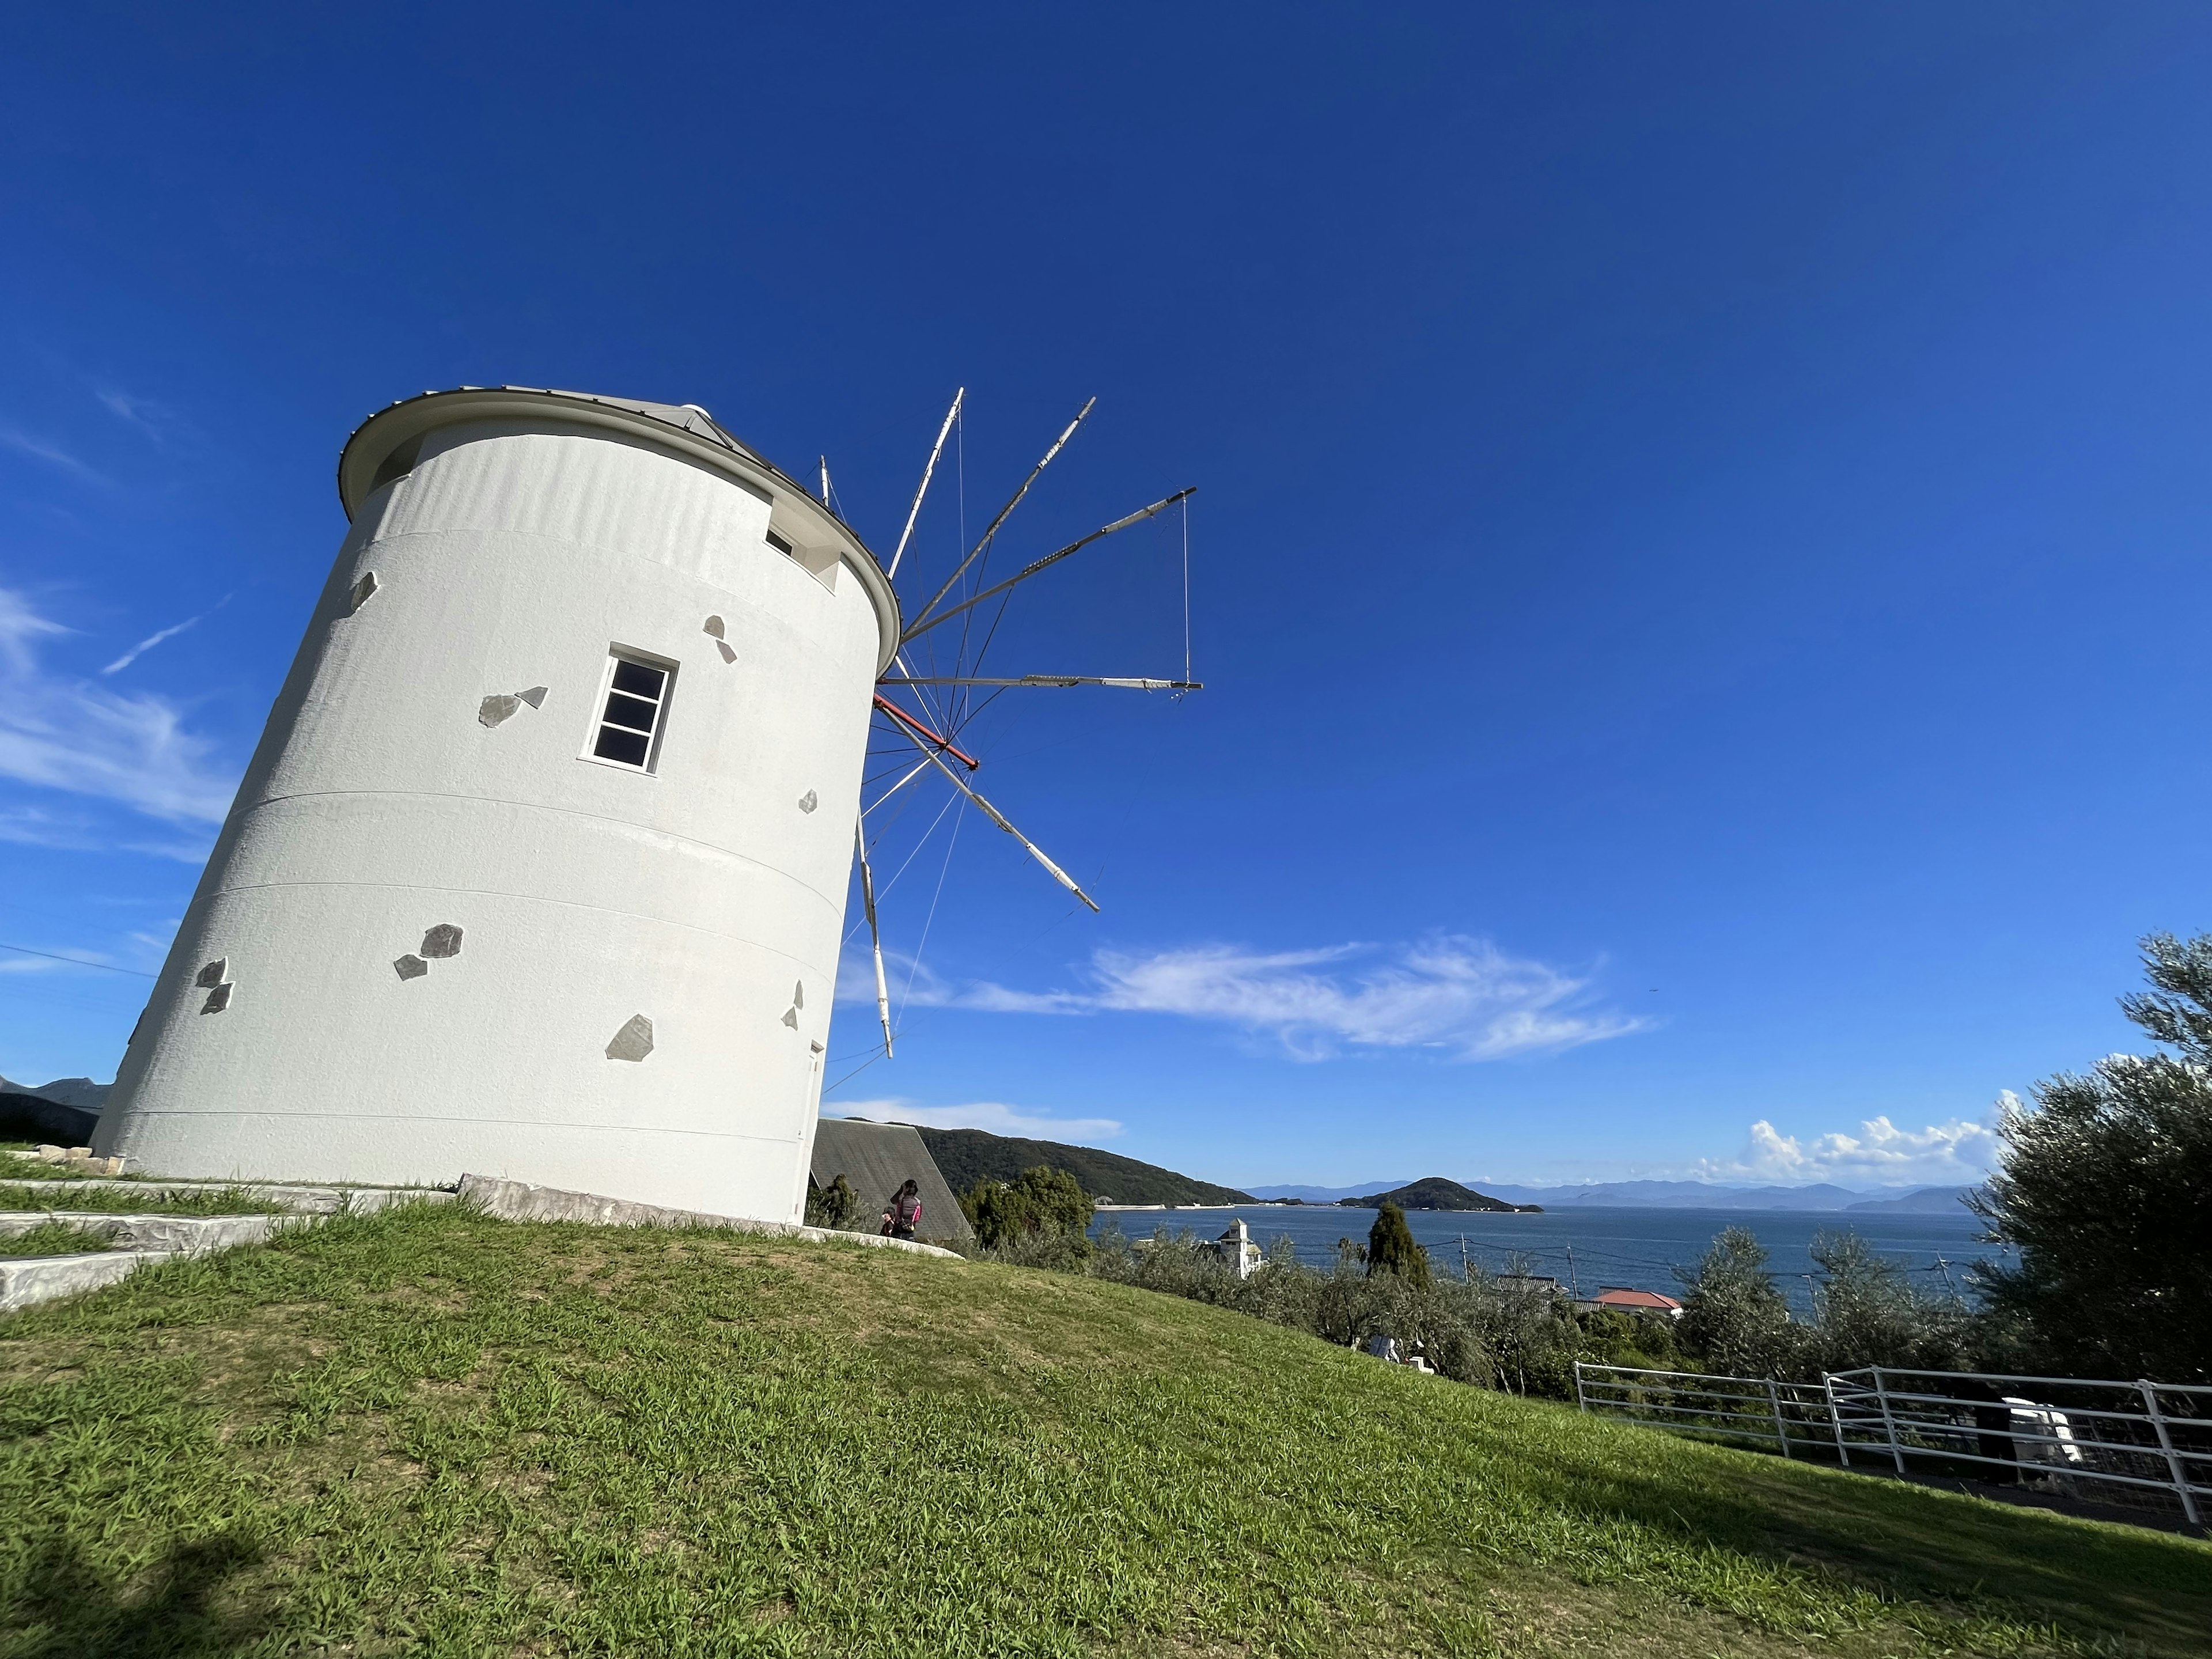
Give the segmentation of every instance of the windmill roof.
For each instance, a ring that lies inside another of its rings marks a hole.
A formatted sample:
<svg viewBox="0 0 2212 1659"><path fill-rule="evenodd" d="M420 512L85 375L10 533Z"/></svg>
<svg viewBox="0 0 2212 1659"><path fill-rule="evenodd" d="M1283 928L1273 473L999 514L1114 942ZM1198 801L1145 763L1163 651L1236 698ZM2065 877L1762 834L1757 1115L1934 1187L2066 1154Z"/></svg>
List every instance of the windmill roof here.
<svg viewBox="0 0 2212 1659"><path fill-rule="evenodd" d="M555 389L504 386L456 387L400 400L370 416L350 434L338 459L337 483L342 504L349 519L374 489L380 466L402 446L441 426L468 420L556 417L569 422L609 427L647 438L730 477L775 502L777 514L789 513L813 532L805 539L838 547L840 559L865 588L879 622L879 673L890 664L902 631L896 598L878 560L856 532L806 488L724 428L702 407Z"/></svg>

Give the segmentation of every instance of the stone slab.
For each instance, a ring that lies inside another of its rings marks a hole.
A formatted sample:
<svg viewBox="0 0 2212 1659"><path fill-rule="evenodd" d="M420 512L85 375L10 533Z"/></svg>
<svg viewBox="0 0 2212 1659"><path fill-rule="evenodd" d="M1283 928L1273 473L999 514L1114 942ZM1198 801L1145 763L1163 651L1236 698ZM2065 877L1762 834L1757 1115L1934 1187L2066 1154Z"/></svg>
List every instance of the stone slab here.
<svg viewBox="0 0 2212 1659"><path fill-rule="evenodd" d="M0 1313L9 1312L97 1289L122 1279L142 1267L172 1259L169 1252L120 1250L56 1256L0 1260Z"/></svg>
<svg viewBox="0 0 2212 1659"><path fill-rule="evenodd" d="M131 1214L58 1211L0 1212L0 1255L6 1255L6 1242L48 1222L58 1223L107 1238L115 1249L196 1255L264 1242L275 1233L313 1224L324 1218L303 1214L196 1217L157 1213Z"/></svg>
<svg viewBox="0 0 2212 1659"><path fill-rule="evenodd" d="M307 1214L371 1213L401 1202L451 1203L457 1196L453 1190L439 1188L324 1186L304 1184L209 1181L9 1181L0 1178L0 1200L22 1200L41 1197L58 1198L77 1191L128 1192L153 1199L235 1190L294 1212Z"/></svg>
<svg viewBox="0 0 2212 1659"><path fill-rule="evenodd" d="M564 1191L518 1182L470 1175L462 1177L459 1196L490 1214L507 1220L579 1221L597 1225L719 1228L815 1242L836 1242L895 1249L923 1255L958 1259L957 1253L912 1241L658 1206L593 1194Z"/></svg>

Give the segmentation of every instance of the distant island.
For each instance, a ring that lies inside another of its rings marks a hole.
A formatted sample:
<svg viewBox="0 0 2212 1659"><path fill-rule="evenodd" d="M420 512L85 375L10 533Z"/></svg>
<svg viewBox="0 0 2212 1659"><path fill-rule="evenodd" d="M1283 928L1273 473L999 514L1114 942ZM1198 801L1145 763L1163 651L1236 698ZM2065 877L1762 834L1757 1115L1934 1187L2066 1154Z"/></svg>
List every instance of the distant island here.
<svg viewBox="0 0 2212 1659"><path fill-rule="evenodd" d="M1378 1208L1386 1202L1409 1210L1504 1212L1542 1212L1539 1205L1517 1205L1485 1194L1444 1177L1426 1177L1383 1193L1340 1199L1338 1204L1346 1207Z"/></svg>

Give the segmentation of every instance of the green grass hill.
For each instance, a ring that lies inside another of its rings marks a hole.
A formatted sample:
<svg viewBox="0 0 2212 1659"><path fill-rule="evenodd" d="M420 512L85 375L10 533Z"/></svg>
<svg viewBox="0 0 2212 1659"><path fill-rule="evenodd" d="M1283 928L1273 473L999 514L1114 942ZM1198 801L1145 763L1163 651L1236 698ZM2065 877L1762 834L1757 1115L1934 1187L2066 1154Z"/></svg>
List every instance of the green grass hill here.
<svg viewBox="0 0 2212 1659"><path fill-rule="evenodd" d="M155 1267L93 1297L0 1322L0 1656L608 1655L612 1656L1579 1655L1671 1656L2203 1655L2212 1624L2212 1547L1703 1445L1416 1374L1211 1307L1074 1276L749 1235L501 1223L455 1207L416 1206L285 1236L270 1247Z"/></svg>
<svg viewBox="0 0 2212 1659"><path fill-rule="evenodd" d="M1363 1197L1351 1197L1338 1200L1343 1207L1379 1208L1384 1202L1394 1203L1407 1210L1424 1210L1509 1212L1524 1211L1540 1213L1541 1206L1518 1206L1476 1191L1444 1177L1427 1177L1392 1190Z"/></svg>
<svg viewBox="0 0 2212 1659"><path fill-rule="evenodd" d="M981 1130L921 1128L919 1132L955 1194L965 1194L981 1179L1012 1182L1025 1170L1042 1165L1070 1173L1090 1197L1135 1205L1224 1205L1255 1202L1249 1194L1191 1178L1171 1170L1098 1149L1028 1139L1001 1137Z"/></svg>

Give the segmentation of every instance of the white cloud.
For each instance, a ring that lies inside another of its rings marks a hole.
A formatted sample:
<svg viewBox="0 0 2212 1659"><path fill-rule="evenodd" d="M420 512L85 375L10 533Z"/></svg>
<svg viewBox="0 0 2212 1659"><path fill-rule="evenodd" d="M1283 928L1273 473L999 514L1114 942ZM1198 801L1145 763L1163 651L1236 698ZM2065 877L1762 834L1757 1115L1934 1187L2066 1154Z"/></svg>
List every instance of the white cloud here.
<svg viewBox="0 0 2212 1659"><path fill-rule="evenodd" d="M1124 1127L1119 1121L1100 1118L1056 1118L1023 1113L1003 1103L986 1102L941 1107L917 1106L900 1097L842 1103L823 1108L823 1116L860 1117L879 1122L895 1121L940 1128L979 1128L1000 1135L1084 1143L1120 1136Z"/></svg>
<svg viewBox="0 0 2212 1659"><path fill-rule="evenodd" d="M1295 1059L1318 1061L1346 1048L1427 1048L1467 1060L1562 1050L1645 1030L1650 1022L1590 1007L1589 981L1538 962L1510 957L1486 940L1443 934L1415 945L1389 947L1349 945L1268 953L1223 945L1135 954L1102 950L1094 954L1079 989L1027 993L981 981L951 985L925 972L915 975L909 1000L913 1005L989 1012L1069 1015L1114 1012L1165 1014L1216 1022L1273 1037ZM840 996L863 1003L873 1000L872 970L859 961L848 968Z"/></svg>
<svg viewBox="0 0 2212 1659"><path fill-rule="evenodd" d="M166 699L150 694L119 695L40 664L40 642L70 630L35 612L20 593L0 588L0 775L38 786L124 804L137 811L173 823L220 823L228 811L236 780L214 765L214 743L185 729L180 712Z"/></svg>
<svg viewBox="0 0 2212 1659"><path fill-rule="evenodd" d="M1955 1118L1917 1131L1897 1127L1887 1115L1863 1121L1857 1135L1832 1132L1805 1139L1781 1133L1765 1119L1753 1124L1744 1151L1734 1160L1700 1159L1690 1173L1693 1179L1727 1182L1921 1185L1970 1184L1980 1182L1997 1161L1998 1142L1994 1126L1999 1111L2013 1098L2008 1091L1982 1120Z"/></svg>

